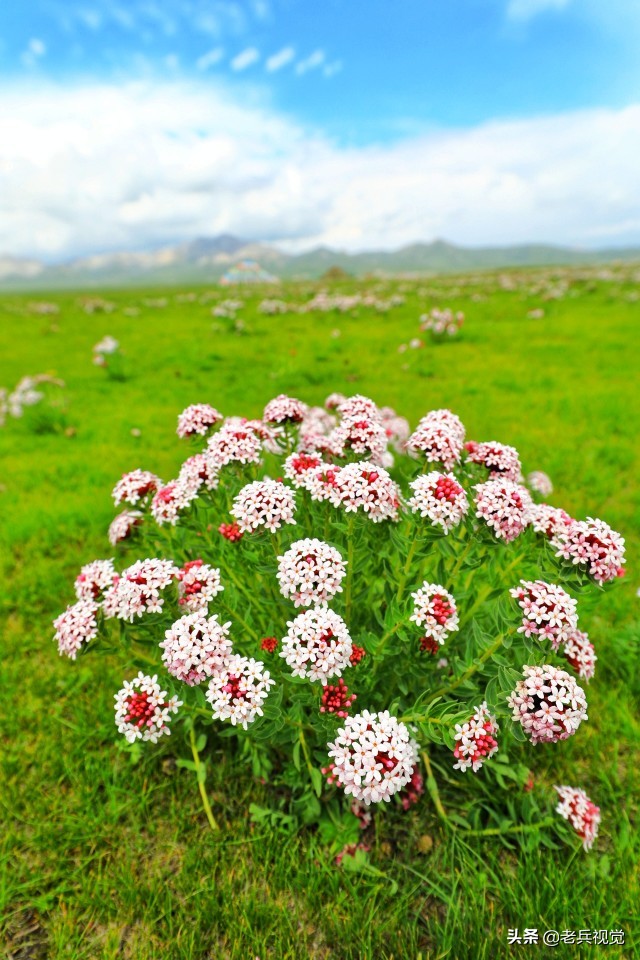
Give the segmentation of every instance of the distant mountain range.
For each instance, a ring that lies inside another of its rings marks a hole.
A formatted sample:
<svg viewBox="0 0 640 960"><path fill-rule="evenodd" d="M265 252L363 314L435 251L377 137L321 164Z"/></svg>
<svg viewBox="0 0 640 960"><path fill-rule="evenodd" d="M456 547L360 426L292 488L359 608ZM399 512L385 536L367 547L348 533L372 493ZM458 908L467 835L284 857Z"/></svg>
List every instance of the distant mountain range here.
<svg viewBox="0 0 640 960"><path fill-rule="evenodd" d="M445 273L518 267L587 265L619 261L640 261L640 248L616 248L591 251L548 245L527 245L467 248L454 245L442 240L409 245L394 251L370 251L352 254L324 247L319 247L298 255L289 255L272 246L249 242L230 235L222 235L142 252L114 252L87 256L55 264L48 264L35 260L0 255L0 287L7 289L43 289L125 285L161 285L216 282L230 266L242 259L253 259L270 272L281 278L319 278L331 267L338 267L355 276L370 274L387 275Z"/></svg>

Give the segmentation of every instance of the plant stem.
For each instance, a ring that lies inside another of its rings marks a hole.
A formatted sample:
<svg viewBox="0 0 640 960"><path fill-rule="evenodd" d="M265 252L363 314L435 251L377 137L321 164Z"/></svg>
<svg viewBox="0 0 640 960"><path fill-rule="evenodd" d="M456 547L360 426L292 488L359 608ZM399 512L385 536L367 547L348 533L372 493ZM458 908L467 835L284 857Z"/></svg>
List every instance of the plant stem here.
<svg viewBox="0 0 640 960"><path fill-rule="evenodd" d="M347 578L345 588L345 617L348 625L350 625L351 610L352 604L352 590L354 559L354 540L355 518L349 517L347 553Z"/></svg>
<svg viewBox="0 0 640 960"><path fill-rule="evenodd" d="M400 578L396 594L396 601L399 603L402 597L410 569L410 566L418 546L418 538L415 536L410 545L406 560Z"/></svg>
<svg viewBox="0 0 640 960"><path fill-rule="evenodd" d="M425 767L427 775L426 781L428 790L437 812L441 819L449 826L449 822L448 817L440 799L436 781L433 772L429 756L426 749L422 749L421 754Z"/></svg>
<svg viewBox="0 0 640 960"><path fill-rule="evenodd" d="M433 692L424 702L428 703L437 698L445 695L453 691L470 677L475 674L486 661L498 650L504 639L505 635L500 634L491 646L487 648L480 658L473 664L455 681L447 687L442 687Z"/></svg>
<svg viewBox="0 0 640 960"><path fill-rule="evenodd" d="M551 817L534 824L518 824L504 828L492 828L481 830L463 829L463 836L476 836L480 837L491 836L496 836L513 833L523 833L538 830L553 825L555 821Z"/></svg>
<svg viewBox="0 0 640 960"><path fill-rule="evenodd" d="M196 773L198 784L203 806L210 826L212 831L216 832L220 829L214 817L207 794L203 775L199 774L203 766L200 759L196 744L196 738L193 724L190 729L190 743L193 757L196 768Z"/></svg>
<svg viewBox="0 0 640 960"><path fill-rule="evenodd" d="M458 557L450 575L450 583L454 584L455 579L464 561L474 545L474 540L470 537L465 546Z"/></svg>
<svg viewBox="0 0 640 960"><path fill-rule="evenodd" d="M307 768L309 773L311 777L313 772L313 767L310 756L307 743L304 734L302 725L300 725L299 730L299 738L300 742L304 755Z"/></svg>
<svg viewBox="0 0 640 960"><path fill-rule="evenodd" d="M230 609L230 607L226 603L222 604L232 618L235 618L244 628L254 640L258 641L259 639L258 635L246 622L240 615Z"/></svg>

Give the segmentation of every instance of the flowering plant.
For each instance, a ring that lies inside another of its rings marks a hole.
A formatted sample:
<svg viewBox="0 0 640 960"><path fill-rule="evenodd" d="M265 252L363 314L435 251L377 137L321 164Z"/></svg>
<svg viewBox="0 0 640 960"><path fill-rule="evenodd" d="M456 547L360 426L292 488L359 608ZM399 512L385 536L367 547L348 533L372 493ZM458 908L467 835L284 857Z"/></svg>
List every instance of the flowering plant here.
<svg viewBox="0 0 640 960"><path fill-rule="evenodd" d="M110 335L105 335L93 348L93 364L102 368L110 379L117 380L122 380L126 379L123 354L120 345L119 341Z"/></svg>
<svg viewBox="0 0 640 960"><path fill-rule="evenodd" d="M420 327L422 331L429 331L431 338L435 343L455 337L459 334L464 322L464 313L460 311L455 312L448 308L441 309L436 307L420 317Z"/></svg>
<svg viewBox="0 0 640 960"><path fill-rule="evenodd" d="M583 596L623 574L624 540L601 520L576 521L560 509L538 502L524 485L517 450L497 442L465 441L465 428L455 413L439 408L422 418L412 433L403 417L365 397L332 394L322 409L282 395L267 403L262 419L227 418L206 403L195 404L179 414L177 432L182 441L196 445L170 482L139 468L123 476L113 489L116 505L125 506L108 529L113 549L132 548L138 559L118 571L113 560L96 560L83 567L75 582L76 601L54 621L59 651L73 659L103 649L122 657L126 677L115 697L115 725L135 751L144 741L163 742L177 728L185 733L192 757L177 762L195 772L210 824L217 825L206 791L206 745L229 749L261 779L287 788L290 812L298 821L324 823L326 835L356 849L359 830L370 823L370 805L390 801L407 810L426 789L447 827L472 833L537 835L558 796L531 788L534 754L574 735L587 717L586 683L594 676L595 647L578 625ZM599 810L582 790L562 785L558 810L590 846L599 823ZM458 809L445 811L437 781L455 784Z"/></svg>

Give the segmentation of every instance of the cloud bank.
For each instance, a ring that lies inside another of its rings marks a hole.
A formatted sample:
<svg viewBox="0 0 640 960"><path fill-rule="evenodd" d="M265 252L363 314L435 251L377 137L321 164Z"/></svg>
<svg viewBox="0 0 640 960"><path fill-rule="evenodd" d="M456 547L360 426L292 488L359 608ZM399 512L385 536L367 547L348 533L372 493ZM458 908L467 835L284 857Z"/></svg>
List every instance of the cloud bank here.
<svg viewBox="0 0 640 960"><path fill-rule="evenodd" d="M590 246L640 241L640 104L617 110L598 109L530 120L494 122L468 129L443 130L376 147L344 148L271 109L236 103L228 92L204 84L176 84L162 86L138 84L0 89L0 253L55 258L96 251L138 248L224 232L280 244L292 251L322 243L347 249L388 248L440 236L469 245L541 241Z"/></svg>

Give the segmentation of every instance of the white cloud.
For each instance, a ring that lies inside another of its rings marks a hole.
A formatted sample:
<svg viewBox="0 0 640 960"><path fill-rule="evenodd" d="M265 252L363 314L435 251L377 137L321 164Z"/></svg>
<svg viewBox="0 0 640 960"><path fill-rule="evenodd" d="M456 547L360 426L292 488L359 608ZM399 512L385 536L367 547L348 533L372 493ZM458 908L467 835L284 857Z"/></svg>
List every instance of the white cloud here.
<svg viewBox="0 0 640 960"><path fill-rule="evenodd" d="M259 51L254 47L250 47L245 49L235 56L231 61L231 68L235 71L243 71L257 62L260 57Z"/></svg>
<svg viewBox="0 0 640 960"><path fill-rule="evenodd" d="M323 69L323 75L329 78L332 77L341 71L343 67L342 61L335 61L325 65Z"/></svg>
<svg viewBox="0 0 640 960"><path fill-rule="evenodd" d="M534 241L564 244L640 243L640 104L617 110L597 109L529 120L494 122L467 129L445 130L376 146L342 148L271 110L235 102L227 90L207 84L94 85L72 89L51 85L0 88L0 253L61 257L98 250L138 248L228 231L251 239L276 241L293 250L323 243L348 249L387 248L440 236L462 244L496 244Z"/></svg>
<svg viewBox="0 0 640 960"><path fill-rule="evenodd" d="M275 54L269 57L266 62L266 68L268 72L274 72L279 70L291 62L295 56L295 52L294 47L288 46L283 48Z"/></svg>
<svg viewBox="0 0 640 960"><path fill-rule="evenodd" d="M302 75L309 71L319 67L325 62L325 54L323 50L318 49L305 59L299 62L296 67L296 73Z"/></svg>
<svg viewBox="0 0 640 960"><path fill-rule="evenodd" d="M46 44L39 38L31 38L21 56L22 64L28 68L34 67L42 57L46 54L47 50Z"/></svg>
<svg viewBox="0 0 640 960"><path fill-rule="evenodd" d="M507 15L509 19L521 21L531 19L539 14L551 11L560 11L570 4L573 0L509 0L507 7Z"/></svg>
<svg viewBox="0 0 640 960"><path fill-rule="evenodd" d="M224 51L222 47L217 47L208 51L196 60L196 66L198 70L205 71L217 64L224 58Z"/></svg>

